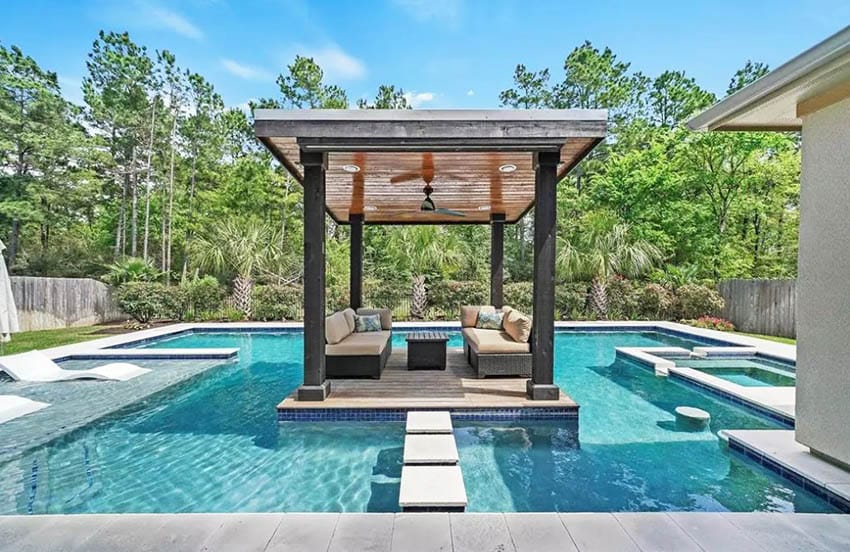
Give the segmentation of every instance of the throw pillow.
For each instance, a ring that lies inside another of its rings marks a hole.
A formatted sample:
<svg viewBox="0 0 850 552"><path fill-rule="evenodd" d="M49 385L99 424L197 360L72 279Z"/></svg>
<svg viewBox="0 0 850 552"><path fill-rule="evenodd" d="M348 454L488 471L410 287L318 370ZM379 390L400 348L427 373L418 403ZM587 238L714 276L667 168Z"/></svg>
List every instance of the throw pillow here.
<svg viewBox="0 0 850 552"><path fill-rule="evenodd" d="M355 315L355 320L356 332L378 332L382 330L380 315L376 314L372 314L368 315Z"/></svg>
<svg viewBox="0 0 850 552"><path fill-rule="evenodd" d="M515 342L524 343L528 342L530 335L532 324L531 318L516 310L511 310L505 317L503 321L505 331Z"/></svg>
<svg viewBox="0 0 850 552"><path fill-rule="evenodd" d="M502 323L503 313L490 312L479 312L476 328L481 329L502 330Z"/></svg>

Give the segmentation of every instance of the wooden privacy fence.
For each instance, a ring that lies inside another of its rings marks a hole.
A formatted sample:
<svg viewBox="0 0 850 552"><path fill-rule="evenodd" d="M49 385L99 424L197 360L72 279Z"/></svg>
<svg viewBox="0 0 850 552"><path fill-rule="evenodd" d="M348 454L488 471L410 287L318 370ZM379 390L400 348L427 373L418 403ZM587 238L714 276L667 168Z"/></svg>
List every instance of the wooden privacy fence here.
<svg viewBox="0 0 850 552"><path fill-rule="evenodd" d="M795 279L775 280L749 280L733 279L721 281L718 286L719 290L725 301L725 307L720 315L732 322L739 331L792 338L796 338L796 306Z"/></svg>
<svg viewBox="0 0 850 552"><path fill-rule="evenodd" d="M27 331L90 325L126 318L113 299L110 287L97 280L85 278L49 278L12 276L11 281L13 294L18 313L21 331Z"/></svg>

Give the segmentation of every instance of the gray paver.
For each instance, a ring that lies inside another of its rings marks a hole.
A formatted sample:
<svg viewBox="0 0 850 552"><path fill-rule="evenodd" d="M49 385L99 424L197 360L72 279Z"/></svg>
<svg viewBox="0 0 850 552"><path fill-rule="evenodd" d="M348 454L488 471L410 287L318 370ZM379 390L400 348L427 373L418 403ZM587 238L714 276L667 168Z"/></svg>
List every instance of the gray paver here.
<svg viewBox="0 0 850 552"><path fill-rule="evenodd" d="M506 513L504 516L513 542L518 552L569 552L578 550L557 513Z"/></svg>
<svg viewBox="0 0 850 552"><path fill-rule="evenodd" d="M395 515L391 547L392 551L419 552L452 551L452 543L449 513L403 513Z"/></svg>
<svg viewBox="0 0 850 552"><path fill-rule="evenodd" d="M394 514L350 514L341 516L338 522L328 552L390 552L394 518Z"/></svg>
<svg viewBox="0 0 850 552"><path fill-rule="evenodd" d="M772 552L828 550L824 545L819 544L781 514L761 513L725 513L724 516L762 546Z"/></svg>
<svg viewBox="0 0 850 552"><path fill-rule="evenodd" d="M797 514L788 519L790 523L832 550L850 550L850 516L839 514Z"/></svg>
<svg viewBox="0 0 850 552"><path fill-rule="evenodd" d="M407 434L404 441L403 458L404 464L457 464L459 457L454 435L450 434Z"/></svg>
<svg viewBox="0 0 850 552"><path fill-rule="evenodd" d="M406 433L415 434L449 434L453 432L453 427L449 411L411 411L407 413L406 424Z"/></svg>
<svg viewBox="0 0 850 552"><path fill-rule="evenodd" d="M458 508L467 506L467 496L460 465L443 466L415 465L413 466L403 466L399 494L399 504L402 508L417 507L453 507Z"/></svg>
<svg viewBox="0 0 850 552"><path fill-rule="evenodd" d="M228 517L219 528L209 536L201 548L202 551L219 552L234 551L264 551L275 533L283 517L283 514L241 514Z"/></svg>
<svg viewBox="0 0 850 552"><path fill-rule="evenodd" d="M111 521L111 515L78 515L48 516L22 516L10 518L0 528L0 550L7 550L19 552L28 552L82 549L87 540L98 530Z"/></svg>
<svg viewBox="0 0 850 552"><path fill-rule="evenodd" d="M231 515L225 514L185 514L178 516L171 516L158 530L160 550L176 551L181 550L198 550L203 542L211 535L218 530Z"/></svg>
<svg viewBox="0 0 850 552"><path fill-rule="evenodd" d="M702 548L707 552L748 552L765 549L734 525L720 513L688 512L672 512L667 515L676 523Z"/></svg>
<svg viewBox="0 0 850 552"><path fill-rule="evenodd" d="M503 514L497 513L472 514L468 513L452 513L450 519L454 552L482 552L486 551L511 552L517 552L513 543Z"/></svg>
<svg viewBox="0 0 850 552"><path fill-rule="evenodd" d="M162 549L162 541L159 529L169 519L169 515L155 514L119 514L111 517L111 521L103 526L85 541L84 547L87 552L125 550L131 550L145 552L155 552Z"/></svg>
<svg viewBox="0 0 850 552"><path fill-rule="evenodd" d="M301 552L326 551L329 546L340 515L335 513L294 513L292 514L284 514L266 550L270 552Z"/></svg>
<svg viewBox="0 0 850 552"><path fill-rule="evenodd" d="M692 551L699 552L700 548L668 515L651 513L618 513L614 515L629 535L644 552L653 551L663 552L661 551L679 552Z"/></svg>
<svg viewBox="0 0 850 552"><path fill-rule="evenodd" d="M609 550L621 552L639 552L638 547L612 514L604 513L561 513L560 517L577 547L581 551L598 551Z"/></svg>

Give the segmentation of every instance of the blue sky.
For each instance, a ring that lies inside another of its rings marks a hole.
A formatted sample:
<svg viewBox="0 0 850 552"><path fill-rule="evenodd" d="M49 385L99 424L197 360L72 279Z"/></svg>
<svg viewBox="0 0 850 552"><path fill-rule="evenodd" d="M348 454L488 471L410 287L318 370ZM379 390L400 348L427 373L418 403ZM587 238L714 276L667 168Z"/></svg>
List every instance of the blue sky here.
<svg viewBox="0 0 850 552"><path fill-rule="evenodd" d="M175 53L180 65L205 75L216 87L229 106L242 105L251 99L279 94L274 79L298 53L314 56L326 70L326 80L345 87L353 104L357 97L372 96L380 83L396 84L410 93L415 106L437 108L498 107L498 92L510 86L514 67L521 62L533 69L549 67L558 81L564 57L586 39L600 47L608 45L623 60L651 77L667 69L683 69L705 88L722 95L732 74L748 59L767 62L773 68L850 23L850 3L846 0L769 1L739 0L691 1L453 0L189 0L59 1L32 0L4 6L0 27L0 43L18 45L46 68L58 72L65 95L79 103L86 56L99 29L129 31L133 39L151 50L168 49Z"/></svg>

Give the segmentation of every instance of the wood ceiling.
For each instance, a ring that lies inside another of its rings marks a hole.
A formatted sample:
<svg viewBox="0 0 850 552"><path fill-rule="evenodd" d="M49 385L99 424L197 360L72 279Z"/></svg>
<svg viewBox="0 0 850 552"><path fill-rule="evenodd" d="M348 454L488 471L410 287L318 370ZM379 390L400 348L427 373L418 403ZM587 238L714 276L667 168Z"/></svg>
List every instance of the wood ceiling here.
<svg viewBox="0 0 850 552"><path fill-rule="evenodd" d="M488 224L492 215L504 215L506 222L517 222L534 204L534 151L560 149L559 175L563 176L604 137L604 118L600 130L575 132L578 136L563 136L554 141L548 135L543 147L535 140L534 150L522 151L522 142L495 139L485 131L489 121L471 137L470 124L456 123L460 136L452 141L418 136L398 140L398 144L390 144L383 132L371 128L349 140L336 136L303 136L312 132L311 126L300 135L284 134L292 128L277 129L257 126L257 135L298 181L303 181L303 168L300 164L300 149L324 149L327 153L326 189L326 209L332 218L340 224L348 223L350 215L363 215L366 224ZM464 216L420 211L426 174L432 188L431 199L438 208L456 211ZM475 137L474 149L468 151L462 140ZM516 170L507 174L499 170L503 165L514 165ZM363 137L371 133L379 138L373 145ZM352 173L344 170L345 166L357 166L360 172ZM506 131L503 121L498 132ZM331 137L334 145L326 145ZM425 116L426 125L432 120Z"/></svg>

